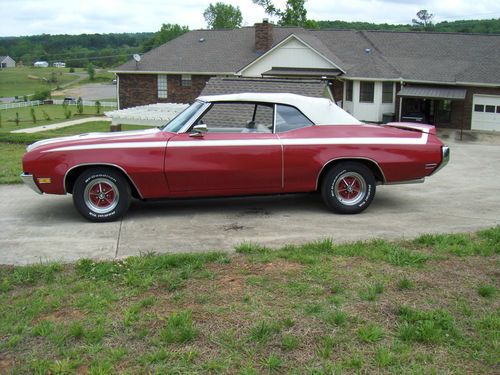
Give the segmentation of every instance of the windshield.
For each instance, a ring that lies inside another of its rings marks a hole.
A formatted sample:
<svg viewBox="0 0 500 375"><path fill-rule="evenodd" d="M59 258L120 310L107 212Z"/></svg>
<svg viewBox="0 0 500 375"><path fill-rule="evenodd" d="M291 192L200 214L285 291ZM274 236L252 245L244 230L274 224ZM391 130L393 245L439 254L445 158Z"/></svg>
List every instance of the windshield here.
<svg viewBox="0 0 500 375"><path fill-rule="evenodd" d="M165 131L172 132L177 132L182 129L182 128L192 117L205 103L201 101L195 101L193 104L180 113L169 122L163 127L161 129Z"/></svg>

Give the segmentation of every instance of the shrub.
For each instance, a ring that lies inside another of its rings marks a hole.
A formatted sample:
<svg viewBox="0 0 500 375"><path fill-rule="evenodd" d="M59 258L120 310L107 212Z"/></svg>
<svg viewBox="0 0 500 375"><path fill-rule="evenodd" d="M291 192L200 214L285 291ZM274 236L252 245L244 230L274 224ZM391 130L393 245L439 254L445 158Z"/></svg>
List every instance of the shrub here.
<svg viewBox="0 0 500 375"><path fill-rule="evenodd" d="M43 90L39 90L35 91L35 93L32 97L31 99L34 100L38 100L42 101L51 97L51 91L48 89L41 89Z"/></svg>
<svg viewBox="0 0 500 375"><path fill-rule="evenodd" d="M89 63L87 67L87 72L91 81L94 81L95 77L95 69L92 63Z"/></svg>
<svg viewBox="0 0 500 375"><path fill-rule="evenodd" d="M36 124L37 120L35 110L32 106L31 109L31 111L30 109L32 120L33 120L33 124Z"/></svg>
<svg viewBox="0 0 500 375"><path fill-rule="evenodd" d="M83 101L81 97L80 96L77 100L77 104L76 105L77 111L79 115L83 114Z"/></svg>
<svg viewBox="0 0 500 375"><path fill-rule="evenodd" d="M75 71L75 70L72 66L69 70L69 73L74 73Z"/></svg>
<svg viewBox="0 0 500 375"><path fill-rule="evenodd" d="M46 121L50 121L52 120L49 114L43 110L42 109L42 113L44 117L44 118Z"/></svg>
<svg viewBox="0 0 500 375"><path fill-rule="evenodd" d="M20 113L16 112L15 121L14 119L16 126L19 126L20 121L19 114Z"/></svg>
<svg viewBox="0 0 500 375"><path fill-rule="evenodd" d="M68 119L71 117L72 113L70 109L68 108L68 104L63 102L63 105L62 103L65 118Z"/></svg>
<svg viewBox="0 0 500 375"><path fill-rule="evenodd" d="M95 103L96 110L96 114L99 115L101 111L101 103L98 99Z"/></svg>

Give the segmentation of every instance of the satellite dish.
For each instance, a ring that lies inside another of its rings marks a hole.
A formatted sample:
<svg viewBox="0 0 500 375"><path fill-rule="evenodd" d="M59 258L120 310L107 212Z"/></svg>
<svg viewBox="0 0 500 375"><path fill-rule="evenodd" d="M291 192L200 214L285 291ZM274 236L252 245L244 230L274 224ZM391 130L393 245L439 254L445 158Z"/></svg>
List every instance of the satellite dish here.
<svg viewBox="0 0 500 375"><path fill-rule="evenodd" d="M136 62L140 62L141 60L141 56L138 54L134 54L133 57Z"/></svg>

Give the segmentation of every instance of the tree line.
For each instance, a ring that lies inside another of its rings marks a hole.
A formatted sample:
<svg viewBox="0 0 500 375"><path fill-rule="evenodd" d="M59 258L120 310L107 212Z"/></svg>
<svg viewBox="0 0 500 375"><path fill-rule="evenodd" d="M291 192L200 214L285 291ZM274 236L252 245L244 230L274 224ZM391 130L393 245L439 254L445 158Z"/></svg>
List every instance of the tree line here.
<svg viewBox="0 0 500 375"><path fill-rule="evenodd" d="M51 63L58 61L65 62L67 67L88 67L90 62L97 67L110 67L119 65L129 60L134 53L144 53L165 43L189 31L189 27L176 24L163 24L160 30L155 33L126 33L63 35L53 35L45 34L32 36L14 37L0 37L0 55L8 55L18 62L22 61L25 65L30 65L35 61L47 61ZM459 32L464 33L500 33L500 19L478 20L462 20L433 23L433 14L426 10L420 10L412 20L411 24L401 24L397 25L384 23L380 24L365 22L349 22L337 20L331 21L317 21L308 19L305 6L306 0L288 0L283 8L279 8L270 0L251 0L256 4L262 7L269 16L277 18L277 24L281 26L298 26L307 28L326 29L409 31ZM237 28L242 26L243 18L239 6L217 2L208 6L203 14L209 29Z"/></svg>

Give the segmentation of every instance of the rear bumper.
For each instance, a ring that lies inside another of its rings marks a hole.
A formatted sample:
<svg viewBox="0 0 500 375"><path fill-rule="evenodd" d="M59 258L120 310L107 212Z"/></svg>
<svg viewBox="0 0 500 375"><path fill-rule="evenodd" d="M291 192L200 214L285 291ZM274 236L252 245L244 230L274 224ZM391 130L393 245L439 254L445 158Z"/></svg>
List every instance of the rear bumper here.
<svg viewBox="0 0 500 375"><path fill-rule="evenodd" d="M39 194L43 194L42 192L36 184L34 179L33 175L25 173L24 173L20 175L20 176L24 184L28 186L34 191Z"/></svg>
<svg viewBox="0 0 500 375"><path fill-rule="evenodd" d="M442 159L440 164L439 165L431 174L432 175L436 173L441 169L447 165L450 159L450 148L447 146L443 146L441 147L442 155Z"/></svg>

